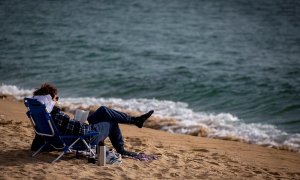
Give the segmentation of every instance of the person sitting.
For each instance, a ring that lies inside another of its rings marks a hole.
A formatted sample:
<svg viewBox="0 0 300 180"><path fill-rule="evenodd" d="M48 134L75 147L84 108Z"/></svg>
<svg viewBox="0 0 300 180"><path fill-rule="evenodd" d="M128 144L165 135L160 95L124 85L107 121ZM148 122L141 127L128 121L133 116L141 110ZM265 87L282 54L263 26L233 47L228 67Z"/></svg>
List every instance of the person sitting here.
<svg viewBox="0 0 300 180"><path fill-rule="evenodd" d="M51 116L55 124L62 134L71 135L83 135L90 131L95 131L99 133L96 141L98 144L103 141L104 141L108 136L110 140L112 145L116 150L119 153L123 156L136 156L137 153L125 150L124 147L124 142L121 131L119 127L119 123L124 124L135 124L139 129L143 127L145 121L152 115L154 111L152 110L140 116L136 117L132 117L125 113L109 108L105 106L101 106L93 113L89 115L88 120L89 124L81 123L71 118L66 114L57 106L55 106L59 99L57 89L53 85L47 84L42 84L40 88L36 89L33 93L33 98L39 100L45 96L51 96L50 103L45 104L47 109ZM36 149L41 146L41 138L37 134L32 144L31 149L32 150Z"/></svg>

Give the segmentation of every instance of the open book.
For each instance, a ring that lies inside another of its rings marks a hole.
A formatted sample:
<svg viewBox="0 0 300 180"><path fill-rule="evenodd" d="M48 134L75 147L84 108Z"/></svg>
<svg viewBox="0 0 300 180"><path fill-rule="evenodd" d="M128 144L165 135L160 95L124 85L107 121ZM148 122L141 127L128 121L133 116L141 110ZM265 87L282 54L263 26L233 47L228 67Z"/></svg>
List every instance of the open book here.
<svg viewBox="0 0 300 180"><path fill-rule="evenodd" d="M89 111L85 111L83 110L77 109L75 113L75 120L80 121L82 123L86 123L89 113Z"/></svg>

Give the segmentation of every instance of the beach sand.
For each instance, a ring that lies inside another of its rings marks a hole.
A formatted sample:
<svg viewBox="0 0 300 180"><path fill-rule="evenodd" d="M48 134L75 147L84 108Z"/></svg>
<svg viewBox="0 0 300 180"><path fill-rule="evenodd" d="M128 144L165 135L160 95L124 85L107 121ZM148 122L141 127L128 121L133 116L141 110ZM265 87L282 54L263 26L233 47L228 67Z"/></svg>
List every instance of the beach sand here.
<svg viewBox="0 0 300 180"><path fill-rule="evenodd" d="M0 130L1 134L0 143L0 179L111 179L225 179L300 179L300 153L296 152L292 152L248 144L240 142L206 138L187 135L173 134L157 130L146 128L139 129L134 126L126 125L121 126L127 149L148 154L157 154L160 159L149 162L135 160L124 157L122 165L109 165L102 167L93 164L89 164L83 156L78 159L75 158L74 154L68 154L56 163L52 164L48 162L55 157L58 153L43 153L36 158L31 157L30 145L34 135L31 123L25 114L26 109L22 102L8 96L2 96L0 99ZM106 142L110 146L109 141Z"/></svg>

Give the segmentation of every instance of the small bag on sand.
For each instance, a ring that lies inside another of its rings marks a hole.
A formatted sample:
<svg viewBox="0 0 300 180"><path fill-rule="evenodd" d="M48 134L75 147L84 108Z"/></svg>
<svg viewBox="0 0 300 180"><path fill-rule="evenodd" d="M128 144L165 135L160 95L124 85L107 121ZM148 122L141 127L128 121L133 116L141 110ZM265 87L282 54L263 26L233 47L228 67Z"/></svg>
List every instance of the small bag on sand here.
<svg viewBox="0 0 300 180"><path fill-rule="evenodd" d="M110 150L106 152L106 164L121 164L122 162L122 158L120 154L115 152L116 151Z"/></svg>

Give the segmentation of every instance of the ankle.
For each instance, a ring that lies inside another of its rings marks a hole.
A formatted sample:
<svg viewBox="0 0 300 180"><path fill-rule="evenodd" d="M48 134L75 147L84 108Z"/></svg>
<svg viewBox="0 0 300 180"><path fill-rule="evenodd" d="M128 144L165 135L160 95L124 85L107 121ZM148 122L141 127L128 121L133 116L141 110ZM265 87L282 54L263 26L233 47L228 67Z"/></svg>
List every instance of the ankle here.
<svg viewBox="0 0 300 180"><path fill-rule="evenodd" d="M142 128L144 124L145 121L152 115L154 111L152 110L142 115L137 117L133 117L131 118L132 122L133 125L134 123L137 127Z"/></svg>
<svg viewBox="0 0 300 180"><path fill-rule="evenodd" d="M123 157L134 157L138 155L138 153L125 150L120 153Z"/></svg>

